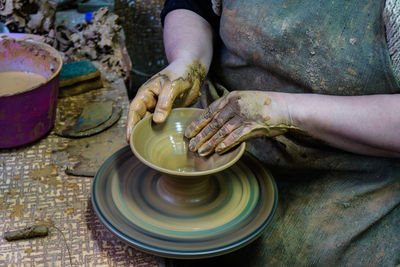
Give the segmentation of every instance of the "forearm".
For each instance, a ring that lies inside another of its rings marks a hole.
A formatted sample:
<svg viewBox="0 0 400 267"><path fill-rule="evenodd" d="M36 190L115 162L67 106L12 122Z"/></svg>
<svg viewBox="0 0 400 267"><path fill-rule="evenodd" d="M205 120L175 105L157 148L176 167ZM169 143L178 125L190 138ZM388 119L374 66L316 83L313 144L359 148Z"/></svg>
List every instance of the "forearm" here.
<svg viewBox="0 0 400 267"><path fill-rule="evenodd" d="M169 12L165 19L164 28L164 43L166 55L169 63L179 59L197 59L206 66L208 71L211 62L213 51L213 31L209 23L200 16L190 10L179 9Z"/></svg>
<svg viewBox="0 0 400 267"><path fill-rule="evenodd" d="M377 156L400 157L400 95L380 95L358 96L335 96L312 94L287 94L290 100L286 102L291 116L292 124L298 127L312 136L322 140L338 148L352 152L369 155Z"/></svg>

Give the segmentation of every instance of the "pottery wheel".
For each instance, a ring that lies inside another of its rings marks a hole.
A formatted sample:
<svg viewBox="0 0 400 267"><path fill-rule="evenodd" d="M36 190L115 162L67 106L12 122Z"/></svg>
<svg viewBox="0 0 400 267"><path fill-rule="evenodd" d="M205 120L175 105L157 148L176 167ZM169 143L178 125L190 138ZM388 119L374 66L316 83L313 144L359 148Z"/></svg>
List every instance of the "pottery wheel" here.
<svg viewBox="0 0 400 267"><path fill-rule="evenodd" d="M171 258L201 258L219 255L233 251L251 242L261 234L271 219L277 204L277 191L275 183L269 172L253 157L249 153L245 153L235 165L223 171L196 181L191 185L192 181L187 181L185 188L180 188L181 183L174 178L169 177L150 168L139 161L133 154L130 148L126 146L115 153L105 161L96 174L92 190L92 199L95 210L100 219L111 232L132 246L150 253Z"/></svg>

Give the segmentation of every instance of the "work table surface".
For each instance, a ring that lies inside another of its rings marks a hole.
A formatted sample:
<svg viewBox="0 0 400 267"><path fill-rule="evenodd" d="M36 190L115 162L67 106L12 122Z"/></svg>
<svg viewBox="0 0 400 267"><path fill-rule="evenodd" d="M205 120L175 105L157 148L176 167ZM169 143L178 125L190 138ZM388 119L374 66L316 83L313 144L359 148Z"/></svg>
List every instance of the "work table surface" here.
<svg viewBox="0 0 400 267"><path fill-rule="evenodd" d="M121 78L112 83L106 83L104 88L92 91L76 96L59 99L57 110L58 114L55 129L61 119L80 111L84 105L92 101L110 100L123 109L121 117L117 123L105 131L90 137L76 139L61 137L55 134L54 129L47 135L38 141L22 147L10 149L0 149L0 266L71 266L108 266L163 266L166 262L161 258L150 255L130 247L111 234L103 225L93 210L91 202L91 188L94 177L79 176L79 171L83 174L95 173L104 161L117 150L127 145L125 138L125 126L127 110L129 101L127 95L125 86ZM37 224L44 224L49 226L49 233L47 237L8 242L3 237L5 232L31 226ZM76 171L78 175L66 175L66 168Z"/></svg>

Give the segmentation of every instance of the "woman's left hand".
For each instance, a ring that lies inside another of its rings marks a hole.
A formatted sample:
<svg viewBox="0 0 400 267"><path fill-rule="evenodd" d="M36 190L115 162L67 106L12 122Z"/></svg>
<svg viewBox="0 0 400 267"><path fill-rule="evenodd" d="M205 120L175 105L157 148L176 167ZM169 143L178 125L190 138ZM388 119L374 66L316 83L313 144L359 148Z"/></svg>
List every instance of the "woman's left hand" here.
<svg viewBox="0 0 400 267"><path fill-rule="evenodd" d="M229 150L238 144L250 138L263 136L272 137L283 134L290 128L295 128L292 124L290 114L282 93L255 91L236 91L228 94L212 103L201 115L188 126L185 132L185 136L191 139L189 145L190 151L197 151L201 156L205 156L215 152L221 154Z"/></svg>

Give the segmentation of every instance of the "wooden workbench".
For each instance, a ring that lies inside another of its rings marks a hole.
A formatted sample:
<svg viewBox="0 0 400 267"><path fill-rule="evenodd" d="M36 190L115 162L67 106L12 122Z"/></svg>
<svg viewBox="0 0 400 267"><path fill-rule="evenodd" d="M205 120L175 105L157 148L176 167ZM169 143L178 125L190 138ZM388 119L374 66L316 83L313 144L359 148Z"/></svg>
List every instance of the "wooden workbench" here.
<svg viewBox="0 0 400 267"><path fill-rule="evenodd" d="M128 246L110 233L103 225L94 212L91 203L91 188L93 177L67 175L65 171L67 168L82 172L95 173L105 159L122 147L128 145L125 141L125 124L128 105L128 98L123 80L121 79L111 84L106 84L105 88L92 91L76 96L60 99L57 108L58 113L56 127L61 120L67 116L73 115L80 111L83 106L90 101L111 100L123 109L121 118L115 125L103 132L93 136L77 139L64 138L54 134L54 128L47 136L32 144L18 148L0 150L0 266L70 266L72 261L72 266L161 266L165 264L162 258L146 254ZM47 237L9 242L2 238L5 231L33 226L36 222L48 225L50 230Z"/></svg>

